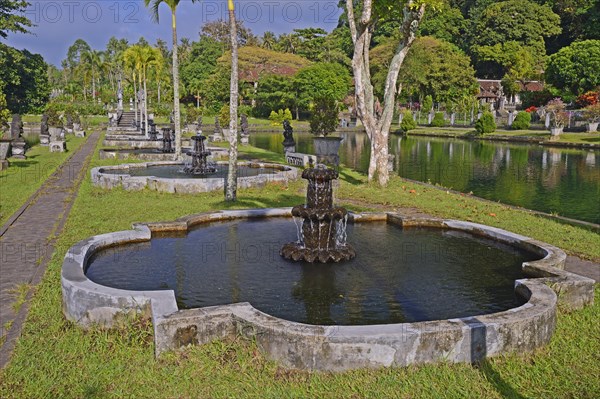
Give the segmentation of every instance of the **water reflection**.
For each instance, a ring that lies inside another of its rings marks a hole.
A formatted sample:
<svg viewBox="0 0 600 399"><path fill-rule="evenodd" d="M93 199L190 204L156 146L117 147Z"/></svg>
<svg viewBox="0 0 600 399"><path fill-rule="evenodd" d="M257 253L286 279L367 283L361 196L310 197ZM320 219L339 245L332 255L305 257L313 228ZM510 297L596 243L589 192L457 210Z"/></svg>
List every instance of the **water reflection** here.
<svg viewBox="0 0 600 399"><path fill-rule="evenodd" d="M523 207L600 224L600 151L552 148L528 144L419 137L402 137L392 136L390 140L390 153L396 155L395 169L400 176L425 182L429 181L463 192L471 192L481 197ZM344 139L340 151L341 162L353 169L366 172L370 154L370 146L366 133L340 133ZM259 133L251 136L251 144L272 151L283 152L281 134ZM298 152L312 153L312 135L299 133L296 138Z"/></svg>

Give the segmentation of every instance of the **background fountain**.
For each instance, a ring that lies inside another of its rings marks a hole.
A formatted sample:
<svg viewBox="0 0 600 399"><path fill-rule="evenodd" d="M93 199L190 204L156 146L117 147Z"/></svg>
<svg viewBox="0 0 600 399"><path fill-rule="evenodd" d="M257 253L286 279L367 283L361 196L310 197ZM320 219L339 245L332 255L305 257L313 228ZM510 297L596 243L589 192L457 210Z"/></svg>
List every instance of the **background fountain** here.
<svg viewBox="0 0 600 399"><path fill-rule="evenodd" d="M292 210L292 216L302 219L298 234L298 241L286 244L282 247L280 254L285 258L297 261L303 260L311 263L316 262L326 263L331 261L337 262L354 258L356 254L354 248L346 242L346 230L347 212L345 208L333 206L332 180L337 179L339 173L322 165L317 165L317 167L304 170L302 177L308 180L308 185L305 205L295 206Z"/></svg>
<svg viewBox="0 0 600 399"><path fill-rule="evenodd" d="M206 150L205 144L206 136L199 134L191 138L193 145L192 150L187 152L187 155L191 156L192 160L191 164L184 167L183 172L187 174L196 175L214 174L217 170L216 164L207 160L207 157L211 155L211 152Z"/></svg>

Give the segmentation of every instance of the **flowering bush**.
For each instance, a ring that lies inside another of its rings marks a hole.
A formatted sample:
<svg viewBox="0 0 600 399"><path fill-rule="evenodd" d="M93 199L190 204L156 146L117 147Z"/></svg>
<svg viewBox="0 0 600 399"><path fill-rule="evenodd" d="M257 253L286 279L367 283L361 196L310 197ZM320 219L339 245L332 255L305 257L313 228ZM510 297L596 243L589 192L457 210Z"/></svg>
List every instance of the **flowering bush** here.
<svg viewBox="0 0 600 399"><path fill-rule="evenodd" d="M532 105L533 106L531 106L526 109L525 108L525 112L530 113L536 112L537 111L537 107Z"/></svg>
<svg viewBox="0 0 600 399"><path fill-rule="evenodd" d="M597 104L599 102L600 92L589 91L577 97L576 102L578 106L583 108L588 106Z"/></svg>
<svg viewBox="0 0 600 399"><path fill-rule="evenodd" d="M588 105L588 106L584 108L583 113L584 117L590 122L593 123L600 122L600 102L596 102L596 103L592 105Z"/></svg>
<svg viewBox="0 0 600 399"><path fill-rule="evenodd" d="M562 128L567 123L568 119L568 114L565 110L566 106L564 102L559 98L554 98L548 102L545 108L547 112L551 114L551 118L553 127L558 128Z"/></svg>

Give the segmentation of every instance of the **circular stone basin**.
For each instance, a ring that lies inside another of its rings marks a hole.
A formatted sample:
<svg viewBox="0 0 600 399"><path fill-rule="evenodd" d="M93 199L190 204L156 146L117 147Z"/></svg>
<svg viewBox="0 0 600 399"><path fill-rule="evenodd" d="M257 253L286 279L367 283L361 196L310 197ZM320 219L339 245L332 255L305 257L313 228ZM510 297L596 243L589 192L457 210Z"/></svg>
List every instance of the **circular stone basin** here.
<svg viewBox="0 0 600 399"><path fill-rule="evenodd" d="M115 247L97 252L89 262L86 274L89 279L101 285L127 290L174 290L179 308L192 308L247 302L260 311L286 320L317 325L361 325L399 323L455 318L493 313L516 307L524 302L514 294L514 281L524 277L521 267L523 262L539 259L539 255L489 239L463 232L428 228L406 229L381 222L348 225L348 238L358 254L355 259L337 264L294 263L279 256L279 250L286 243L296 239L295 227L290 219L218 222L196 228L183 237L172 234L157 235L148 242Z"/></svg>
<svg viewBox="0 0 600 399"><path fill-rule="evenodd" d="M112 188L120 186L127 190L140 190L146 188L166 192L193 193L213 191L223 189L228 172L228 162L219 162L215 164L217 169L215 173L201 175L187 174L182 171L186 163L174 162L149 162L136 164L127 164L93 168L91 174L93 184L106 188ZM238 188L260 187L269 182L284 182L297 178L297 168L278 164L251 162L239 162L238 167Z"/></svg>

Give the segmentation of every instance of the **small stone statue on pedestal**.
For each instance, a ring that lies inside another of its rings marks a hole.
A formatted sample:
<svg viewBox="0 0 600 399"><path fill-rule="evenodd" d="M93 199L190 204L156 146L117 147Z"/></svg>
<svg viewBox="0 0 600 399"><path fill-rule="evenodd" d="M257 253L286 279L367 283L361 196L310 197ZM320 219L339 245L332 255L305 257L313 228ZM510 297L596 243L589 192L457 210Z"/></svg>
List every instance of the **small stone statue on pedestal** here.
<svg viewBox="0 0 600 399"><path fill-rule="evenodd" d="M293 137L293 129L289 121L288 120L284 120L283 125L284 130L283 134L284 138L283 144L284 148L284 153L293 152L295 152L295 141Z"/></svg>
<svg viewBox="0 0 600 399"><path fill-rule="evenodd" d="M43 146L48 146L50 141L50 136L48 126L48 116L47 114L43 114L41 118L40 133L40 144Z"/></svg>
<svg viewBox="0 0 600 399"><path fill-rule="evenodd" d="M65 134L63 129L59 127L53 127L50 131L50 141L49 145L50 149L50 152L62 152L66 151L66 147Z"/></svg>
<svg viewBox="0 0 600 399"><path fill-rule="evenodd" d="M215 116L215 126L213 135L210 136L210 141L214 142L221 141L223 140L222 131L220 125L218 116Z"/></svg>
<svg viewBox="0 0 600 399"><path fill-rule="evenodd" d="M14 114L12 119L9 138L10 137L12 141L11 145L12 149L12 157L19 159L26 159L25 153L26 151L26 143L22 136L23 130L23 123L19 114Z"/></svg>
<svg viewBox="0 0 600 399"><path fill-rule="evenodd" d="M245 145L249 143L249 131L247 115L243 114L241 116L241 129L240 138L241 144Z"/></svg>

